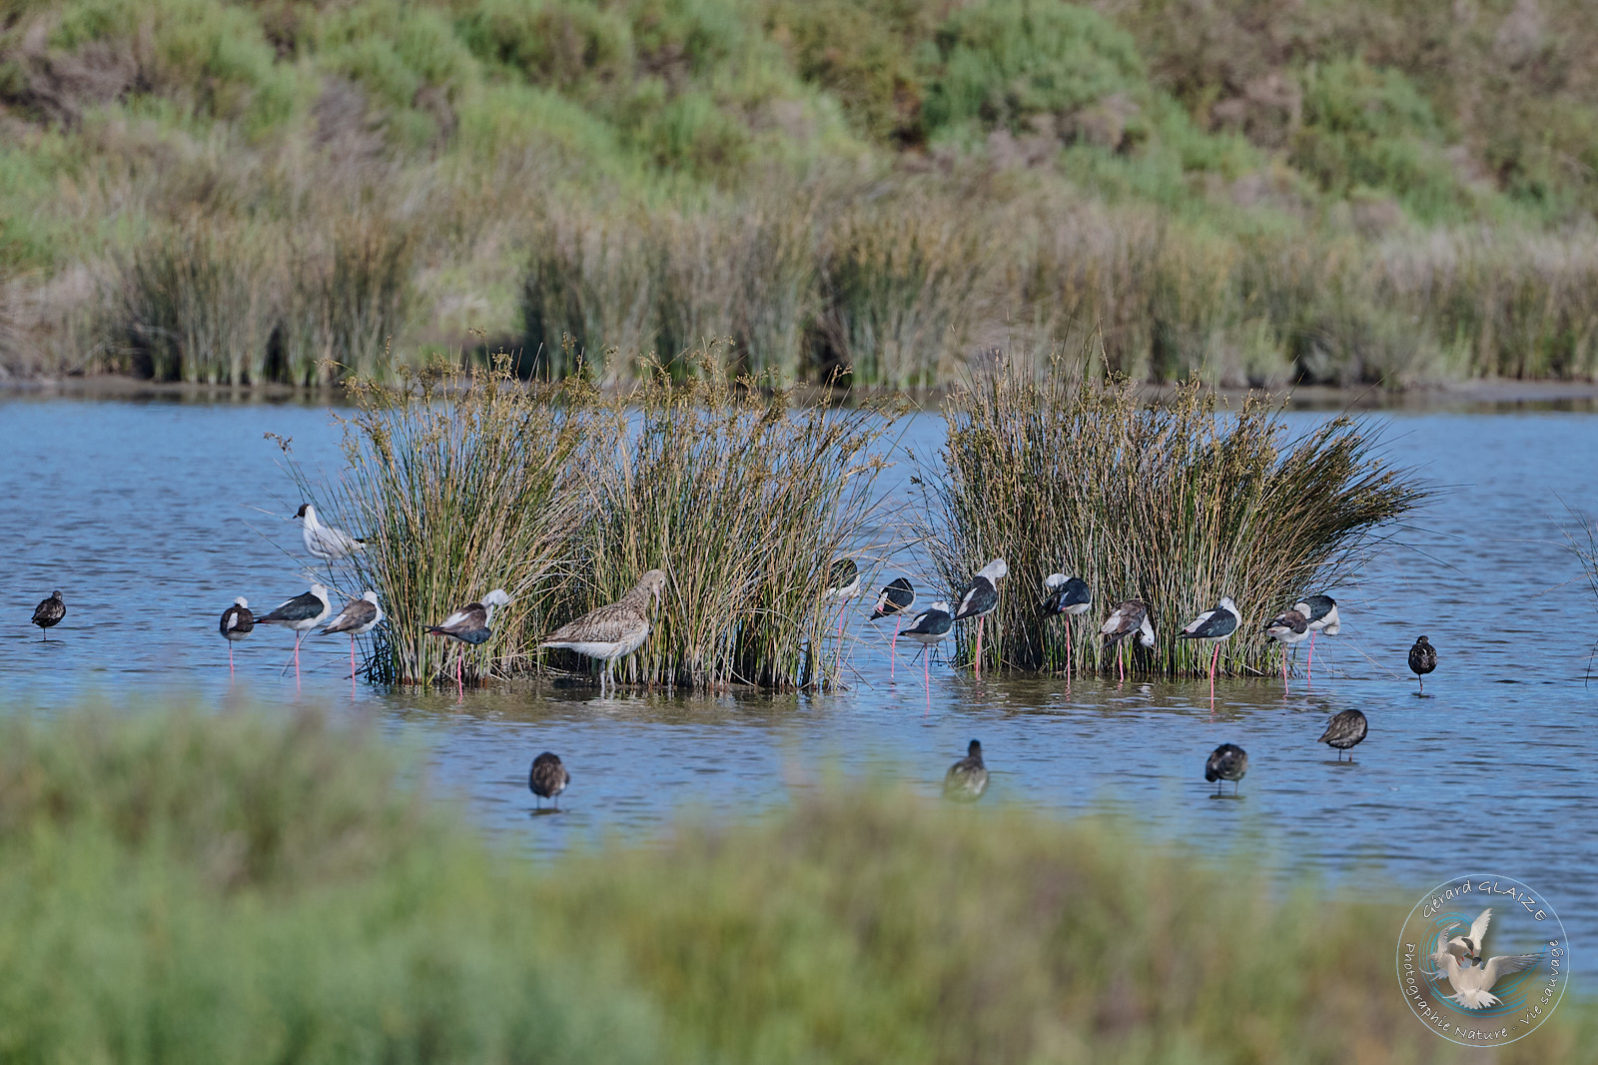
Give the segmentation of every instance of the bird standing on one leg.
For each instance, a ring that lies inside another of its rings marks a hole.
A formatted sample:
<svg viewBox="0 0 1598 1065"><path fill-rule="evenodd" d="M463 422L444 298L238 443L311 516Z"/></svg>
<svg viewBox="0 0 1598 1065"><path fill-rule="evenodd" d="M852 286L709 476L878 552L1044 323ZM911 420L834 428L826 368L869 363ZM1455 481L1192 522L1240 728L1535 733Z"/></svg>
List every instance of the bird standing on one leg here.
<svg viewBox="0 0 1598 1065"><path fill-rule="evenodd" d="M480 602L473 602L452 612L442 623L425 629L426 633L451 639L468 646L480 646L492 638L493 632L489 627L495 608L510 604L511 599L503 589L494 589ZM463 675L463 662L465 651L463 646L457 659L457 682L458 692L462 698L464 694Z"/></svg>
<svg viewBox="0 0 1598 1065"><path fill-rule="evenodd" d="M901 577L891 582L882 589L869 620L875 620L888 616L895 616L895 630L890 646L890 678L892 678L896 664L896 643L903 617L909 613L915 601L914 588L909 580Z"/></svg>
<svg viewBox="0 0 1598 1065"><path fill-rule="evenodd" d="M1117 652L1118 678L1124 683L1125 676L1122 649L1123 642L1135 633L1144 647L1152 649L1156 643L1154 630L1149 616L1150 608L1146 602L1134 599L1121 602L1112 612L1101 627L1104 648L1115 647Z"/></svg>
<svg viewBox="0 0 1598 1065"><path fill-rule="evenodd" d="M1217 796L1221 793L1222 781L1230 781L1234 782L1234 796L1237 792L1238 783L1246 773L1248 766L1248 755L1240 746L1230 743L1223 743L1212 752L1207 760L1205 772L1206 781L1217 783Z"/></svg>
<svg viewBox="0 0 1598 1065"><path fill-rule="evenodd" d="M1068 577L1062 573L1054 573L1046 577L1043 583L1047 593L1041 609L1045 616L1066 616L1065 629L1067 644L1067 674L1074 669L1071 618L1085 613L1090 609L1092 602L1091 592L1085 581L1078 577Z"/></svg>
<svg viewBox="0 0 1598 1065"><path fill-rule="evenodd" d="M1349 750L1363 741L1368 731L1368 723L1364 714L1357 709L1348 709L1338 713L1331 718L1318 742L1325 743L1339 751L1338 760L1342 761L1342 752Z"/></svg>
<svg viewBox="0 0 1598 1065"><path fill-rule="evenodd" d="M1310 595L1295 604L1293 609L1305 616L1310 634L1310 642L1306 670L1306 679L1312 679L1313 656L1316 633L1323 633L1329 636L1336 636L1340 631L1340 619L1336 601L1327 595Z"/></svg>
<svg viewBox="0 0 1598 1065"><path fill-rule="evenodd" d="M247 599L241 595L235 599L234 604L225 610L220 619L219 626L220 635L228 641L230 672L230 677L235 675L234 664L233 643L249 635L255 626L255 617L248 607Z"/></svg>
<svg viewBox="0 0 1598 1065"><path fill-rule="evenodd" d="M858 596L860 589L860 575L858 566L854 560L849 558L840 558L832 561L828 567L827 586L824 590L821 598L823 603L837 600L839 604L837 640L841 657L842 638L845 612L848 600Z"/></svg>
<svg viewBox="0 0 1598 1065"><path fill-rule="evenodd" d="M350 678L353 682L356 674L355 651L355 638L371 631L383 620L384 614L379 604L376 591L369 589L360 598L349 601L326 627L321 630L321 634L347 633L350 638Z"/></svg>
<svg viewBox="0 0 1598 1065"><path fill-rule="evenodd" d="M1177 639L1199 639L1213 641L1214 647L1209 672L1210 694L1214 699L1214 684L1220 645L1234 633L1241 624L1241 615L1231 597L1223 596L1216 607L1199 615L1178 635Z"/></svg>
<svg viewBox="0 0 1598 1065"><path fill-rule="evenodd" d="M1287 611L1268 620L1263 627L1267 636L1282 645L1282 676L1285 692L1288 676L1288 666L1286 648L1303 641L1308 635L1308 620L1305 614L1295 609Z"/></svg>
<svg viewBox="0 0 1598 1065"><path fill-rule="evenodd" d="M60 590L52 591L51 596L38 604L32 616L32 623L40 628L44 641L48 640L47 630L60 622L64 617L66 610Z"/></svg>
<svg viewBox="0 0 1598 1065"><path fill-rule="evenodd" d="M924 683L926 690L928 706L930 707L930 657L932 649L949 635L953 626L953 618L948 604L941 600L933 603L924 611L912 619L912 624L901 632L905 637L921 644L924 667Z"/></svg>
<svg viewBox="0 0 1598 1065"><path fill-rule="evenodd" d="M1409 668L1415 673L1420 686L1419 693L1423 694L1424 688L1423 677L1436 669L1437 655L1435 648L1430 644L1427 636L1421 635L1408 653Z"/></svg>
<svg viewBox="0 0 1598 1065"><path fill-rule="evenodd" d="M959 598L953 616L955 621L976 617L978 621L975 662L975 673L979 678L981 670L983 624L986 616L996 608L998 601L997 582L1008 574L1007 564L1002 557L991 561L981 569Z"/></svg>
<svg viewBox="0 0 1598 1065"><path fill-rule="evenodd" d="M563 765L560 758L552 752L544 751L532 761L529 777L529 788L538 800L550 799L558 810L558 796L571 783L572 777Z"/></svg>
<svg viewBox="0 0 1598 1065"><path fill-rule="evenodd" d="M540 642L540 647L567 649L602 662L600 690L603 695L616 660L631 654L643 645L650 632L650 604L658 608L667 579L665 571L653 568L642 575L638 583L618 601L602 606L563 625Z"/></svg>

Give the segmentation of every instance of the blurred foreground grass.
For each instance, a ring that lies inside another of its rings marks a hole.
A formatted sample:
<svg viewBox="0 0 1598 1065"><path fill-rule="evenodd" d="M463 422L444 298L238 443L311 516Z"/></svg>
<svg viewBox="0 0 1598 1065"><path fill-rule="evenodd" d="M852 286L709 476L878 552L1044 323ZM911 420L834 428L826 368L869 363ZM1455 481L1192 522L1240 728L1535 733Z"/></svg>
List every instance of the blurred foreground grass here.
<svg viewBox="0 0 1598 1065"><path fill-rule="evenodd" d="M1426 1032L1407 1013L1394 980L1392 937L1408 904L1393 900L1328 903L1309 890L1281 900L1249 869L1141 846L1118 825L1058 822L1006 809L949 809L901 793L829 788L762 823L736 827L684 826L658 846L616 846L539 869L485 846L449 805L429 798L376 739L313 718L75 711L49 722L6 723L0 766L0 1059L14 1061L265 1061L1190 1062L1402 1062L1482 1059ZM1492 1061L1576 1062L1598 1035L1598 1011L1572 998L1548 1024Z"/></svg>

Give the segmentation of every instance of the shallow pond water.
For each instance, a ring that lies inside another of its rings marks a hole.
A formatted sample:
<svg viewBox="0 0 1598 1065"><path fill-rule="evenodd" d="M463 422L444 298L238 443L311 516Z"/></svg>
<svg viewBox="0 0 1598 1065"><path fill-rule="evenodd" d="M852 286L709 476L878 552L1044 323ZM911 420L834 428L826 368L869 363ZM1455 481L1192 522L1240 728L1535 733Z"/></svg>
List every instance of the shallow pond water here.
<svg viewBox="0 0 1598 1065"><path fill-rule="evenodd" d="M1567 540L1575 511L1598 513L1598 416L1575 413L1379 413L1388 457L1417 468L1438 493L1376 552L1357 580L1333 589L1345 618L1342 636L1317 641L1314 678L1221 680L1213 709L1204 682L1154 683L968 676L934 664L929 701L906 649L890 681L887 630L867 624L868 602L850 613L850 688L821 695L672 695L626 691L600 700L592 688L549 682L466 694L349 685L347 640L307 637L302 691L284 670L293 636L263 628L237 647L239 678L231 683L215 619L238 593L265 610L307 585L294 511L300 501L266 432L292 437L295 454L311 473L337 473L339 426L325 407L0 398L0 539L8 550L0 608L0 694L8 707L49 709L97 696L128 707L174 694L210 705L318 703L366 720L425 755L441 790L462 796L488 835L538 857L611 837L650 838L681 810L742 817L850 775L909 780L930 796L971 737L981 738L994 779L987 799L1063 814L1106 808L1130 813L1153 833L1204 848L1241 844L1268 857L1284 881L1318 874L1345 891L1392 890L1414 897L1454 874L1480 870L1514 876L1551 897L1572 936L1576 972L1598 975L1598 891L1598 776L1593 757L1598 688L1585 682L1598 625L1598 606ZM525 775L532 755L555 749L575 775L558 816L533 816ZM1201 775L1206 752L1224 740L1244 745L1252 760L1238 800L1215 801ZM1349 706L1366 712L1372 731L1349 766L1316 742L1327 715ZM1423 631L1440 651L1422 700L1404 663L1407 646ZM46 643L28 622L34 604L60 587L70 612ZM902 442L929 453L941 437L941 420L916 416ZM902 490L910 468L900 462L881 487ZM1289 420L1304 429L1330 415L1301 411Z"/></svg>

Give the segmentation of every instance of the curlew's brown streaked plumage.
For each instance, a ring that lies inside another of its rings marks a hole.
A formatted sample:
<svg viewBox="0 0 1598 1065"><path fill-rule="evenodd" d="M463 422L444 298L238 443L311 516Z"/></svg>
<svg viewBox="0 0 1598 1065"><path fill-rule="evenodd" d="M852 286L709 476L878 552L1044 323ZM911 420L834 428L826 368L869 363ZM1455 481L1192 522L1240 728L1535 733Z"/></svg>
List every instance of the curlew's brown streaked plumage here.
<svg viewBox="0 0 1598 1065"><path fill-rule="evenodd" d="M40 628L44 641L48 639L47 630L60 622L64 617L66 610L60 590L52 591L51 596L38 604L32 616L32 623Z"/></svg>
<svg viewBox="0 0 1598 1065"><path fill-rule="evenodd" d="M1424 688L1423 676L1435 671L1437 663L1437 654L1435 648L1430 644L1427 636L1421 635L1408 653L1409 668L1415 673L1420 686L1418 691L1423 694Z"/></svg>
<svg viewBox="0 0 1598 1065"><path fill-rule="evenodd" d="M571 783L572 777L563 765L559 756L548 750L538 755L532 762L529 777L529 790L540 800L548 798L555 803L558 810L558 796Z"/></svg>
<svg viewBox="0 0 1598 1065"><path fill-rule="evenodd" d="M615 661L632 653L642 646L650 632L650 605L658 606L667 580L664 570L652 569L644 574L633 588L619 600L600 607L558 628L540 643L541 647L565 649L604 662L600 685L602 694L611 678Z"/></svg>
<svg viewBox="0 0 1598 1065"><path fill-rule="evenodd" d="M1331 718L1318 742L1325 743L1339 751L1338 760L1342 761L1342 752L1349 750L1364 740L1368 731L1368 723L1364 714L1357 709L1347 709L1338 713Z"/></svg>

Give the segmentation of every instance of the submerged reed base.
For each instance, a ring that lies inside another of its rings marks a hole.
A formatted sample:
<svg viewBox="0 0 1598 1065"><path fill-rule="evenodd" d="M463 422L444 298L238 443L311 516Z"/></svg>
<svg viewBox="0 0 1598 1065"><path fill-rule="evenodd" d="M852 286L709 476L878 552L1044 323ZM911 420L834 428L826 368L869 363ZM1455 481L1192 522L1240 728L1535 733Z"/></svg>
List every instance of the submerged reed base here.
<svg viewBox="0 0 1598 1065"><path fill-rule="evenodd" d="M1072 624L1076 668L1093 672L1115 669L1115 652L1102 649L1097 629L1116 602L1137 597L1150 604L1157 646L1147 651L1130 641L1129 669L1140 675L1204 676L1213 647L1175 639L1184 624L1228 594L1240 604L1244 624L1221 649L1220 666L1227 673L1266 672L1278 661L1260 629L1264 619L1291 606L1297 597L1337 585L1379 529L1417 505L1425 496L1406 474L1373 457L1373 435L1356 421L1340 417L1301 437L1288 440L1278 405L1251 397L1235 415L1218 411L1215 396L1195 386L1182 388L1164 404L1148 405L1130 383L1076 384L1062 373L1041 379L1006 364L950 397L941 471L927 475L934 564L946 587L959 588L990 558L1005 557L1011 571L996 612L987 620L983 667L1057 671L1066 667L1066 624ZM1055 571L1082 576L1093 590L1094 608L1079 619L1044 618L1042 578ZM957 633L959 655L969 659L973 629Z"/></svg>
<svg viewBox="0 0 1598 1065"><path fill-rule="evenodd" d="M862 544L876 505L873 483L883 463L870 450L892 419L875 405L845 411L790 407L787 394L704 372L679 385L663 371L623 394L604 395L576 380L554 385L523 384L504 366L490 372L412 376L397 386L362 385L352 393L360 412L346 423L347 474L338 486L302 489L326 499L341 522L368 538L365 550L348 560L341 586L377 589L391 620L377 635L370 670L374 679L406 683L453 680L455 648L424 636L425 627L498 586L514 601L495 615L491 641L466 655L465 674L470 680L594 666L566 652L539 652L538 643L558 625L623 595L649 568L665 569L668 581L646 645L616 668L623 682L701 687L747 684L776 688L814 688L832 680L831 615L820 602L830 560Z"/></svg>

